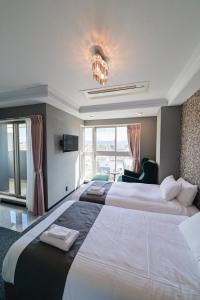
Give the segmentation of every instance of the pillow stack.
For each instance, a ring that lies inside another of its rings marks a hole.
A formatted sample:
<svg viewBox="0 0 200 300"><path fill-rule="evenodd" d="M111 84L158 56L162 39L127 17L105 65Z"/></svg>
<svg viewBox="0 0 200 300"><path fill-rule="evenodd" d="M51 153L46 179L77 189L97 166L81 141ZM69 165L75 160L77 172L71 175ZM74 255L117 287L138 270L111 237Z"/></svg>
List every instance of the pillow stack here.
<svg viewBox="0 0 200 300"><path fill-rule="evenodd" d="M187 207L191 206L194 200L198 190L197 185L193 185L190 183L186 181L182 178L180 178L176 181L181 184L181 190L177 197L177 199L183 206Z"/></svg>
<svg viewBox="0 0 200 300"><path fill-rule="evenodd" d="M162 182L160 186L162 196L164 200L168 201L172 200L177 197L181 190L181 183L179 183L174 179L173 175L166 177Z"/></svg>
<svg viewBox="0 0 200 300"><path fill-rule="evenodd" d="M162 181L162 182L160 186L162 196L164 200L169 201L174 199L175 197L179 202L179 203L185 207L187 207L191 206L195 198L198 189L196 185L193 185L182 178L180 178L176 181L172 175L167 177Z"/></svg>

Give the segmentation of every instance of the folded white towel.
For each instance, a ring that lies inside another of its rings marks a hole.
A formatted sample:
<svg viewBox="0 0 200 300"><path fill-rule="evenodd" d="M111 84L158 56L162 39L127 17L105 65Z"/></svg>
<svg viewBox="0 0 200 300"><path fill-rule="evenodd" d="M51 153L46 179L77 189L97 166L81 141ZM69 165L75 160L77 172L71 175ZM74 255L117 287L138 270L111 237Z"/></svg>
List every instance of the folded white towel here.
<svg viewBox="0 0 200 300"><path fill-rule="evenodd" d="M74 230L69 229L70 231L70 232L69 236L65 239L64 240L50 236L48 230L42 233L42 234L40 237L40 241L41 241L47 244L51 245L60 249L67 252L71 247L78 237L79 236L79 232Z"/></svg>
<svg viewBox="0 0 200 300"><path fill-rule="evenodd" d="M98 186L92 186L88 189L93 191L97 191L101 190L102 187Z"/></svg>
<svg viewBox="0 0 200 300"><path fill-rule="evenodd" d="M105 191L105 188L101 188L99 191L95 191L90 189L87 190L87 194L96 195L103 195Z"/></svg>
<svg viewBox="0 0 200 300"><path fill-rule="evenodd" d="M48 229L48 235L53 237L58 238L63 240L69 237L71 230L62 226L61 226L54 224Z"/></svg>

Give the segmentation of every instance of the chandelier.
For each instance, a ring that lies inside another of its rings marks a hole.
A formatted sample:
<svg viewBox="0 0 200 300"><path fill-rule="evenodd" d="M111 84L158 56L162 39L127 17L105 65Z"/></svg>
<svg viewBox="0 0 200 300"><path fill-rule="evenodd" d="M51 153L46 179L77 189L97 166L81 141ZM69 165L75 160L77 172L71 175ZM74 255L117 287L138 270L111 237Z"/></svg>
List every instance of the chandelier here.
<svg viewBox="0 0 200 300"><path fill-rule="evenodd" d="M105 56L101 47L96 45L92 47L91 46L90 52L91 50L92 58L92 67L93 79L97 81L99 84L104 85L105 85L108 79L108 71L109 69L107 61L108 61L108 58Z"/></svg>

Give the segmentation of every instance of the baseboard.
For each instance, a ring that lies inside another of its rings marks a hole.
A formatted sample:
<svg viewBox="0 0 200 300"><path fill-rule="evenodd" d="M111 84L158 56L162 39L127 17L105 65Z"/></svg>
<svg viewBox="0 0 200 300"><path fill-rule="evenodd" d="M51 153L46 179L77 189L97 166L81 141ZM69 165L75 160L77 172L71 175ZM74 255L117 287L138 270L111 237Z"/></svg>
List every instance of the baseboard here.
<svg viewBox="0 0 200 300"><path fill-rule="evenodd" d="M69 193L59 200L57 201L59 202L57 202L46 210L47 212L54 208L58 205L65 199L70 195L77 189L79 188L77 186L77 188L73 190Z"/></svg>
<svg viewBox="0 0 200 300"><path fill-rule="evenodd" d="M0 203L11 204L11 205L15 205L23 207L26 207L26 202L25 200L9 198L4 197L0 197Z"/></svg>

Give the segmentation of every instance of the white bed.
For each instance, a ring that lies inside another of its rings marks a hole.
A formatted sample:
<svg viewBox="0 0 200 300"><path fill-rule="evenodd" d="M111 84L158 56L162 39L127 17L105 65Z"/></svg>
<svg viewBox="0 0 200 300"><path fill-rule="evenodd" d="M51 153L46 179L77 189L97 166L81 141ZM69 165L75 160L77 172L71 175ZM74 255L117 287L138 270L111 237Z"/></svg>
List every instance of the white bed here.
<svg viewBox="0 0 200 300"><path fill-rule="evenodd" d="M114 182L109 190L105 200L105 205L115 206L132 209L152 212L172 214L176 215L180 215L191 216L200 211L193 205L189 207L185 207L179 203L175 198L171 201L167 201L162 198L161 191L159 185L138 183ZM88 188L93 182L90 182L82 187L77 191L75 195L79 198L82 192Z"/></svg>
<svg viewBox="0 0 200 300"><path fill-rule="evenodd" d="M200 275L197 262L192 257L191 252L178 228L178 224L188 217L138 211L104 205L101 211L81 247L72 264L67 277L62 300L142 300L146 299L151 300L169 300L173 299L182 300L200 300ZM56 210L50 216L51 220L47 219L43 221L33 229L33 233L29 230L28 237L24 236L17 242L17 246L11 247L4 261L3 270L3 278L8 282L13 283L15 268L19 253L23 250L27 241L29 242L55 218ZM70 206L74 202L69 202L65 208ZM61 212L61 207L57 217Z"/></svg>

